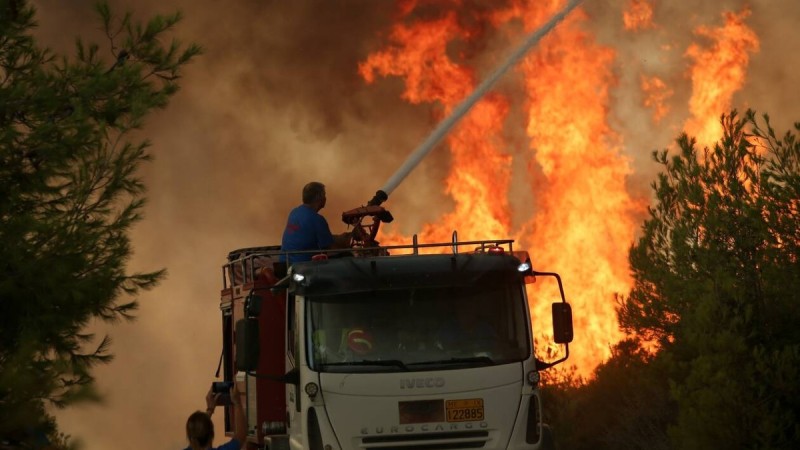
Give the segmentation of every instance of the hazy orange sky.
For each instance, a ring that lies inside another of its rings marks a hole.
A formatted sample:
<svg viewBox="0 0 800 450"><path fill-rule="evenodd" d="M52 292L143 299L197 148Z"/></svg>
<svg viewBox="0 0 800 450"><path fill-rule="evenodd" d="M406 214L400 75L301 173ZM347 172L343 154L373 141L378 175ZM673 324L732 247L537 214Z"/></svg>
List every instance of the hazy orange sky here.
<svg viewBox="0 0 800 450"><path fill-rule="evenodd" d="M343 229L339 214L368 200L434 127L439 109L429 103L412 105L403 100L404 82L396 77L380 78L368 85L358 73L358 64L386 46L389 32L397 16L393 1L261 1L215 2L207 0L111 1L116 11L131 10L139 17L181 9L186 17L174 34L181 40L200 43L206 52L186 69L181 89L167 109L151 116L143 134L152 139L154 160L142 169L150 193L144 220L134 228L132 270L168 269L168 277L159 287L141 296L138 321L110 328L116 360L95 370L105 404L80 406L56 413L63 431L81 439L88 450L150 446L184 448L183 426L189 413L204 406L203 396L213 378L221 348L219 297L222 265L230 249L279 243L287 211L300 202L300 189L309 180L322 180L329 188L325 213L334 231ZM656 167L649 158L652 150L668 147L692 116L692 65L713 55L714 39L696 30L723 27L725 12L738 13L749 5L750 15L742 20L758 36L758 50L748 50L743 85L729 96L730 105L769 113L780 133L800 118L800 60L799 1L783 1L653 2L652 26L625 31L622 14L630 4L627 0L585 1L579 26L607 56L608 92L602 105L615 154L630 167L623 184L631 198L647 200ZM510 102L503 130L503 151L512 158L507 203L513 234L524 228L533 214L530 185L542 180L530 180L531 144L524 133L528 123L522 70L515 70L497 88ZM386 205L396 217L396 231L410 236L453 210L454 203L444 188L452 157L442 145L395 192ZM57 51L69 51L76 35L97 36L99 23L92 11L93 0L37 0L40 40ZM518 42L523 26L517 17L490 28L464 52L447 47L481 78ZM456 10L468 20L474 11L499 10L509 2L475 0ZM453 2L430 2L409 20L435 16ZM562 273L567 291L578 284L562 267L546 267ZM625 255L630 242L618 242L617 257ZM646 103L646 93L655 90L663 95ZM660 120L654 120L657 102L662 107ZM691 45L699 46L692 56L686 54Z"/></svg>

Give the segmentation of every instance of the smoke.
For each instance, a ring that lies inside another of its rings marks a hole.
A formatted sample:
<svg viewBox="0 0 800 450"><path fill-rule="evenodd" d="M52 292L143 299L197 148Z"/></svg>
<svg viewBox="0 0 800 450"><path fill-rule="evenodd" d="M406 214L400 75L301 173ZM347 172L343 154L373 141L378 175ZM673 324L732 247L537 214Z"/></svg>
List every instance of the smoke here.
<svg viewBox="0 0 800 450"><path fill-rule="evenodd" d="M329 203L324 211L334 231L342 229L338 213L365 203L433 128L434 105L412 106L401 100L402 83L388 78L367 86L357 73L357 64L381 46L396 14L385 2L263 1L117 0L111 3L116 11L133 10L138 17L181 9L186 17L175 33L184 42L200 42L206 53L187 68L181 91L166 110L152 116L144 133L152 140L155 160L142 170L150 193L144 220L135 228L133 270L168 269L168 279L140 299L141 309L137 323L95 328L112 334L117 360L96 370L99 386L106 395L105 405L89 405L56 412L63 431L83 439L86 449L184 446L183 425L190 412L201 408L221 351L218 293L221 286L221 265L230 249L278 243L287 211L300 201L300 188L313 179L328 185ZM654 29L625 32L620 21L625 2L588 0L583 5L589 17L587 24L600 44L614 48L617 85L612 90L611 123L634 167L629 189L645 196L656 166L649 159L651 150L670 146L687 117L691 83L685 75L690 63L684 55L698 25L720 26L722 11L739 11L745 2L654 2ZM770 113L779 131L800 119L796 45L798 33L793 19L800 14L799 2L750 1L752 13L747 21L761 40L760 52L752 56L745 87L734 95L733 106ZM442 191L449 156L439 147L399 186L386 206L392 210L403 231L412 233L449 211L450 201ZM36 0L42 42L60 52L70 51L71 38L80 34L101 42L91 1ZM509 23L509 28L486 33L484 43L463 54L478 61L478 75L487 74L524 34L519 24ZM643 106L640 75L659 76L675 93L668 99L669 113L657 124L651 120L652 112ZM512 104L507 129L512 145L527 146L519 105ZM514 81L519 74L509 74L499 88L511 98L521 95ZM516 183L512 188L511 208L523 207L525 194ZM488 2L470 2L464 8L487 8ZM438 3L425 4L435 12Z"/></svg>
<svg viewBox="0 0 800 450"><path fill-rule="evenodd" d="M236 248L279 243L287 211L300 202L301 187L313 179L328 184L329 202L325 212L334 230L343 229L338 213L364 203L421 138L431 121L427 108L402 105L397 84L366 87L355 70L387 25L391 11L374 7L371 2L350 2L347 9L329 2L186 2L180 3L116 1L111 5L118 12L131 8L139 18L180 9L187 16L175 33L183 42L199 42L206 52L186 69L181 91L167 109L152 116L144 133L153 141L154 162L142 170L150 195L144 219L133 232L135 254L130 270L168 269L168 278L158 288L141 296L137 323L107 327L96 324L94 332L112 334L116 361L95 371L100 389L106 396L105 405L87 405L56 412L63 431L83 439L88 450L111 447L185 446L184 423L191 411L204 408L204 396L214 375L221 349L219 298L222 265L228 252ZM58 52L71 51L69 36L83 35L102 42L90 2L38 1L41 40ZM424 168L414 181L420 189L418 199L440 195L434 168ZM417 199L404 202L412 207Z"/></svg>

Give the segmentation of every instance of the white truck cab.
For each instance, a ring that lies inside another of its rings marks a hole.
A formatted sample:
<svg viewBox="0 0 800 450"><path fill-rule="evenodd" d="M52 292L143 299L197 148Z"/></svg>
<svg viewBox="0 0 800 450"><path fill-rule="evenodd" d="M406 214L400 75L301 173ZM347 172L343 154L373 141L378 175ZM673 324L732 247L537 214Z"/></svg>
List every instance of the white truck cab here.
<svg viewBox="0 0 800 450"><path fill-rule="evenodd" d="M539 371L566 359L569 350L561 360L546 364L535 358L525 283L533 277L554 276L561 287L559 275L532 271L525 252L511 252L511 241L481 241L458 244L478 245L477 252L441 254L377 255L329 258L293 264L280 279L274 271L279 255L269 251L237 253L227 270L246 259L240 272L252 271L250 283L242 275L238 297L234 294L237 277L223 292L223 318L229 317L227 329L234 331L227 340L226 376L244 373L251 448L326 450L363 449L544 449L547 442L538 389ZM572 339L571 310L563 299L554 305L555 342L566 344Z"/></svg>

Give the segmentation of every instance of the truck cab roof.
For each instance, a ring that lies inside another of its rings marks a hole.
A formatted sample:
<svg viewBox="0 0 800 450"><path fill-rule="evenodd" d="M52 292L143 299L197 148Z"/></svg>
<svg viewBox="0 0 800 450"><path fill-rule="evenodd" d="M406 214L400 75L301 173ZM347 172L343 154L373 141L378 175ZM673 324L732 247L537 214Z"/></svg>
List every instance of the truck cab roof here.
<svg viewBox="0 0 800 450"><path fill-rule="evenodd" d="M466 286L484 283L519 282L523 281L523 275L517 270L522 262L512 254L480 252L474 253L414 255L330 258L325 260L295 263L290 272L290 289L297 294L307 296L320 296L369 291L422 287Z"/></svg>

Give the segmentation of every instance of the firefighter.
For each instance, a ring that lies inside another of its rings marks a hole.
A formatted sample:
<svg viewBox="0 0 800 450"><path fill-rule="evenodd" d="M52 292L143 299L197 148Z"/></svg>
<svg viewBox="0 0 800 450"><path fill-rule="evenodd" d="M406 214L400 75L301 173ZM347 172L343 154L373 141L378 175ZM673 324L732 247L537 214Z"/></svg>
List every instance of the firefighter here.
<svg viewBox="0 0 800 450"><path fill-rule="evenodd" d="M230 441L216 448L212 447L214 436L214 427L211 418L222 394L209 390L206 396L207 412L198 411L189 416L186 425L186 434L190 445L184 450L239 450L243 447L246 437L247 430L246 419L239 391L235 382L230 392L230 397L234 410L235 421L234 426L234 436Z"/></svg>
<svg viewBox="0 0 800 450"><path fill-rule="evenodd" d="M281 250L285 252L311 250L340 249L350 247L351 233L344 233L337 235L333 235L326 220L319 212L326 204L326 193L324 184L317 182L310 182L304 186L302 193L302 204L291 211L287 220L287 224L283 234ZM289 263L305 261L310 261L312 253L289 255ZM285 255L281 255L281 260L285 262Z"/></svg>

